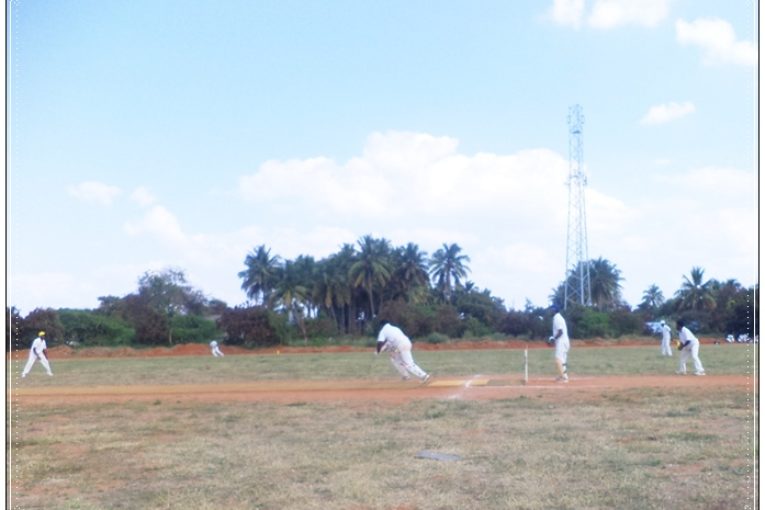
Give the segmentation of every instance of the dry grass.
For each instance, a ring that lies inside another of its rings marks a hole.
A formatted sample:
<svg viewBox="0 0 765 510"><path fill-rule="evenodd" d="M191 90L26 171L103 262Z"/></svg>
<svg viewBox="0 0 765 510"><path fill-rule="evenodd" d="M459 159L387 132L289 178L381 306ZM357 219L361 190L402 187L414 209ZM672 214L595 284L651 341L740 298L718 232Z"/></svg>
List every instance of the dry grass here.
<svg viewBox="0 0 765 510"><path fill-rule="evenodd" d="M494 401L429 400L400 405L372 403L195 403L161 399L146 403L33 406L14 409L11 443L10 508L37 509L405 509L677 509L693 508L740 509L753 506L753 402L745 390L723 389L704 393L694 389L642 388L584 397L570 391L565 400L531 397ZM424 449L460 455L463 460L444 462L414 458Z"/></svg>

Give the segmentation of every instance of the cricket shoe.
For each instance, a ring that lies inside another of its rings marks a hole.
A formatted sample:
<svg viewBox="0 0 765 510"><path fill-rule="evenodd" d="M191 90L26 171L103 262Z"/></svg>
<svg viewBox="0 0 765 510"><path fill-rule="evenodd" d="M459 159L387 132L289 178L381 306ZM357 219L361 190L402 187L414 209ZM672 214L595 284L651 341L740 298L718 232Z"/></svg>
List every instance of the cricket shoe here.
<svg viewBox="0 0 765 510"><path fill-rule="evenodd" d="M563 376L559 376L555 378L555 382L562 383L568 383L569 381L567 374Z"/></svg>
<svg viewBox="0 0 765 510"><path fill-rule="evenodd" d="M425 378L422 379L422 384L426 384L431 380L431 376L430 374L426 374Z"/></svg>
<svg viewBox="0 0 765 510"><path fill-rule="evenodd" d="M686 375L686 372L682 371L676 371L675 373L678 375Z"/></svg>
<svg viewBox="0 0 765 510"><path fill-rule="evenodd" d="M706 375L704 371L700 371L702 372L695 372L694 375L699 376L704 376Z"/></svg>

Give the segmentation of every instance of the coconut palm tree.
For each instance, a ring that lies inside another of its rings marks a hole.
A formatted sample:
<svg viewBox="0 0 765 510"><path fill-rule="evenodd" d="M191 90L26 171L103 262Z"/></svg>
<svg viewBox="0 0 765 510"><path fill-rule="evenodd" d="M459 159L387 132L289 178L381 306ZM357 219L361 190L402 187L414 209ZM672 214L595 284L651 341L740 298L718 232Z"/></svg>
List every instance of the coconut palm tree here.
<svg viewBox="0 0 765 510"><path fill-rule="evenodd" d="M267 305L277 280L277 274L281 267L281 261L280 257L270 255L271 250L264 245L260 245L254 250L246 256L244 263L247 268L237 274L243 281L241 287L246 293L247 297L254 300L256 304Z"/></svg>
<svg viewBox="0 0 765 510"><path fill-rule="evenodd" d="M638 305L640 309L655 311L663 305L665 301L663 294L659 287L655 284L653 284L644 291L640 305Z"/></svg>
<svg viewBox="0 0 765 510"><path fill-rule="evenodd" d="M307 336L304 319L304 309L309 295L309 291L302 280L301 268L292 261L287 260L284 264L283 268L279 271L279 278L273 292L273 303L278 310L280 308L288 313L300 328L306 343L307 343Z"/></svg>
<svg viewBox="0 0 765 510"><path fill-rule="evenodd" d="M390 284L394 297L401 297L410 302L420 302L426 298L429 281L427 258L427 254L414 243L409 243L405 246L397 248L393 255L393 265L394 269Z"/></svg>
<svg viewBox="0 0 765 510"><path fill-rule="evenodd" d="M459 285L462 279L467 277L467 274L470 270L466 263L471 261L467 255L459 254L462 250L455 242L448 246L445 242L441 248L434 253L430 261L430 276L435 279L435 288L440 291L446 302L451 302L452 293L454 286Z"/></svg>
<svg viewBox="0 0 765 510"><path fill-rule="evenodd" d="M697 267L693 267L690 273L690 277L684 275L681 287L676 293L679 303L680 309L685 310L693 310L697 311L714 309L716 304L713 294L713 281L704 281L704 269Z"/></svg>
<svg viewBox="0 0 765 510"><path fill-rule="evenodd" d="M370 319L376 316L376 309L374 295L376 290L381 291L391 276L390 258L391 252L389 241L382 239L374 239L371 235L367 235L358 240L359 252L356 260L349 269L349 275L351 283L355 288L362 288L366 292L369 302Z"/></svg>
<svg viewBox="0 0 765 510"><path fill-rule="evenodd" d="M612 310L618 307L622 303L621 290L621 283L622 279L620 270L608 260L601 257L595 260L590 260L590 289L592 305L601 310Z"/></svg>

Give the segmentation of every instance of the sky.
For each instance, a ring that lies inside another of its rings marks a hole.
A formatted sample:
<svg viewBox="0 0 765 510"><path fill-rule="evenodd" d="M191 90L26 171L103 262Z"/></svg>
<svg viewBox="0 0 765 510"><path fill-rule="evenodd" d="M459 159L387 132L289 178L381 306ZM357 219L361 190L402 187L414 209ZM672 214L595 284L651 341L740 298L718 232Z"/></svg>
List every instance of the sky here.
<svg viewBox="0 0 765 510"><path fill-rule="evenodd" d="M321 259L367 235L388 239L395 247L413 242L430 256L445 243L457 243L470 259L468 279L518 310L528 301L542 307L565 276L569 157L568 109L578 104L584 113L583 152L589 258L606 258L621 271L623 299L635 307L652 284L670 299L694 266L703 268L705 279L735 279L748 288L758 282L756 14L750 0L547 0L516 2L486 0L294 1L70 0L66 2L10 2L7 17L7 302L25 315L37 308L97 308L101 296L123 296L138 290L138 280L146 271L182 270L191 286L234 307L247 302L239 277L246 255L262 244L286 260L305 254Z"/></svg>

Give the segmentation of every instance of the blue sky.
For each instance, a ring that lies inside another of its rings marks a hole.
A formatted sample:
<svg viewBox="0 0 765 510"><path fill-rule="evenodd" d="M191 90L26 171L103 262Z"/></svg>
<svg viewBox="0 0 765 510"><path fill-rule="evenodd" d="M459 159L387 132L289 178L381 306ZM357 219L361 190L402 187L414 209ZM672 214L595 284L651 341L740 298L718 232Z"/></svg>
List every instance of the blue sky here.
<svg viewBox="0 0 765 510"><path fill-rule="evenodd" d="M754 284L757 277L756 69L755 14L751 1L647 0L463 1L282 1L112 2L73 0L66 2L11 2L9 13L8 301L24 314L38 307L95 308L100 296L133 293L143 272L171 268L183 270L192 285L232 306L246 301L237 276L249 251L263 243L285 259L305 254L321 258L369 233L400 245L413 241L430 255L444 243L458 243L471 259L471 280L519 309L527 299L542 306L565 273L569 106L583 106L589 255L608 259L622 271L624 297L633 307L652 283L670 298L694 265L706 269L705 277Z"/></svg>

